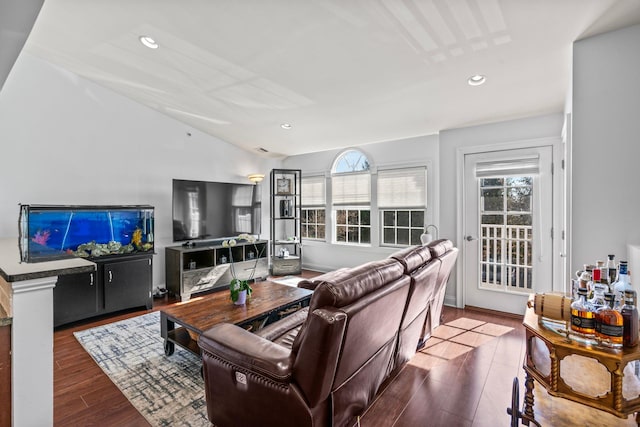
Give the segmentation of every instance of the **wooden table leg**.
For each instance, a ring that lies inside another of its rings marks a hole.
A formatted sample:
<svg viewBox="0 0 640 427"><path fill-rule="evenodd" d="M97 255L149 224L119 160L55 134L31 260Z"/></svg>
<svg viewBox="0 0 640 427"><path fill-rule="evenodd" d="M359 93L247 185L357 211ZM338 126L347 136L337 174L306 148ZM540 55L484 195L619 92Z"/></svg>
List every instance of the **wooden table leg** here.
<svg viewBox="0 0 640 427"><path fill-rule="evenodd" d="M526 371L525 372L526 376L525 381L524 411L523 418L523 424L529 426L529 421L533 421L537 426L538 424L535 419L533 408L534 404L534 396L533 392L534 388L534 380L532 376Z"/></svg>

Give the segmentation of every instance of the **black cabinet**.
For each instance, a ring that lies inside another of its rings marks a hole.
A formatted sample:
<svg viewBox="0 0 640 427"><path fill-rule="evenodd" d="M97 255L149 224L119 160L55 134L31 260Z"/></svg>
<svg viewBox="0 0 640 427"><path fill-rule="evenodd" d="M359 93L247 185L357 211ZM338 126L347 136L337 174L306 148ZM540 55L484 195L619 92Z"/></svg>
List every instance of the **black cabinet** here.
<svg viewBox="0 0 640 427"><path fill-rule="evenodd" d="M141 259L129 260L105 263L102 266L102 282L104 285L104 311L109 312L129 308L141 306L145 306L149 309L153 308L151 299L152 287L151 281L152 271L151 258Z"/></svg>
<svg viewBox="0 0 640 427"><path fill-rule="evenodd" d="M54 326L58 326L68 323L89 318L94 316L131 308L144 306L148 309L152 309L152 255L136 255L117 259L103 260L96 260L97 268L96 272L75 274L60 276L53 291L54 297Z"/></svg>
<svg viewBox="0 0 640 427"><path fill-rule="evenodd" d="M99 297L98 286L95 272L89 273L81 273L59 276L53 293L54 299L54 326L56 326L75 321L94 316L99 313Z"/></svg>

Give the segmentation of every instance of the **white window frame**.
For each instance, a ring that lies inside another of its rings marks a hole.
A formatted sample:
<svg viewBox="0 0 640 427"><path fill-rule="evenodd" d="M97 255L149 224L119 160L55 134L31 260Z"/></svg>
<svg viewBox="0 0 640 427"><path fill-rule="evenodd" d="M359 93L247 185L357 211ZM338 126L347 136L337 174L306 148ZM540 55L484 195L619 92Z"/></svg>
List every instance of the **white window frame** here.
<svg viewBox="0 0 640 427"><path fill-rule="evenodd" d="M323 175L312 175L310 176L303 176L301 180L302 193L301 208L301 214L303 214L301 220L301 227L308 227L311 225L315 226L317 235L317 229L320 224L324 226L324 237L301 237L302 239L316 241L326 241L327 235L327 215L326 196L327 192L326 183L326 177ZM318 211L324 211L324 223L320 223L316 222L312 223L305 221L306 216L306 211L316 210L316 220Z"/></svg>
<svg viewBox="0 0 640 427"><path fill-rule="evenodd" d="M380 218L380 246L385 247L404 247L421 244L419 234L423 234L426 224L426 213L425 209L413 208L404 208L399 207L395 208L379 208ZM409 215L409 220L410 222L408 226L399 226L397 223L397 213L400 211L407 211ZM422 212L423 216L423 220L420 226L414 226L411 222L412 212ZM404 230L408 230L409 236L409 243L398 243L398 230ZM395 224L391 226L385 224L385 213L394 211L395 219ZM393 228L395 237L393 243L385 241L385 231ZM411 237L412 235L412 231L420 231L419 232L417 239L412 241Z"/></svg>
<svg viewBox="0 0 640 427"><path fill-rule="evenodd" d="M371 157L360 149L349 148L341 152L334 161L331 170L331 217L332 243L341 245L364 246L370 246L374 243L375 212L372 208L372 199L374 192L374 175L371 170L372 166ZM349 224L338 224L338 214L340 210L352 211L357 210L359 219L362 215L362 211L368 211L369 217L369 225L363 225L359 224L350 226L358 228L358 242L349 242L349 235L347 229L346 241L338 241L338 228L345 226L349 228ZM336 172L336 169L341 162L344 156L354 151L359 153L365 160L370 169L364 171L356 170L349 172ZM362 232L365 228L369 230L369 241L362 243ZM356 191L366 186L366 192Z"/></svg>
<svg viewBox="0 0 640 427"><path fill-rule="evenodd" d="M301 236L302 239L308 240L321 241L325 241L327 236L326 229L326 207L322 206L323 207L302 207L302 211L301 226L302 228L314 226L315 228L315 235L318 236L318 227L323 225L324 229L324 235L321 237L317 237ZM308 216L308 211L316 211L316 222L309 222L304 219ZM324 222L318 222L317 220L318 212L324 212Z"/></svg>
<svg viewBox="0 0 640 427"><path fill-rule="evenodd" d="M424 231L427 225L428 181L428 170L426 165L412 166L398 167L378 170L376 177L377 189L376 203L379 214L379 243L381 247L403 247L420 244L420 240L411 240L412 230ZM398 226L397 221L397 215L398 211L409 211L409 221L411 221L412 212L422 211L423 215L423 222L418 228L410 222L408 226ZM402 229L407 229L409 233L409 243L398 243L398 231ZM384 217L386 212L394 212L396 223L392 226L385 225ZM385 241L385 231L394 228L394 243Z"/></svg>
<svg viewBox="0 0 640 427"><path fill-rule="evenodd" d="M373 229L371 209L369 206L361 206L358 205L354 206L336 206L332 212L333 216L332 220L333 226L333 239L335 244L346 245L371 246L373 239L372 235ZM348 225L348 211L358 211L359 223L361 220L362 212L366 210L369 214L369 225L364 225L360 224L356 225ZM353 242L349 241L348 228L358 228L358 242ZM338 211L342 210L347 211L346 220L346 224L342 225L337 222ZM338 241L338 227L347 227L346 241ZM362 229L369 229L369 242L362 242Z"/></svg>

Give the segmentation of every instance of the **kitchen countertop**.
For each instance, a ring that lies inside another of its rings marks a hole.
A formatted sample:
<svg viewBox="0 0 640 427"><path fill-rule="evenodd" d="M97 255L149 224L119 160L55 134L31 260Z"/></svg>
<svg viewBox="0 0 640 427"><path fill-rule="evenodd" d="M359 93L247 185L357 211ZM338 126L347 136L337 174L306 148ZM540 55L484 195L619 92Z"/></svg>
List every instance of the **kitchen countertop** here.
<svg viewBox="0 0 640 427"><path fill-rule="evenodd" d="M18 244L18 238L12 239L0 239L0 275L8 282L13 282L46 277L78 273L95 271L96 264L85 259L79 258L74 258L52 261L33 263L24 263L20 261L20 256Z"/></svg>
<svg viewBox="0 0 640 427"><path fill-rule="evenodd" d="M11 312L11 283L47 277L87 272L92 272L96 270L96 264L85 259L79 258L74 258L36 263L24 263L20 261L20 255L17 238L0 239L0 282L8 282L9 288L4 284L0 290L0 326L9 325L13 323L12 317L7 314Z"/></svg>

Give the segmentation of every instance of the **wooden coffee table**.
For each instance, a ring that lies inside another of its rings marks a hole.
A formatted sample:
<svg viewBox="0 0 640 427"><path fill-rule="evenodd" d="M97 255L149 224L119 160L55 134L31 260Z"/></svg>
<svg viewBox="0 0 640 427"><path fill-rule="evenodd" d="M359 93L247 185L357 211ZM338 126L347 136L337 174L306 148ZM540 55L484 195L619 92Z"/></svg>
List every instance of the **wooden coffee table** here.
<svg viewBox="0 0 640 427"><path fill-rule="evenodd" d="M263 326L294 312L298 309L307 306L313 292L309 290L280 284L268 281L252 283L253 293L244 306L235 305L231 300L229 291L225 290L209 295L194 298L161 310L161 335L164 340L164 351L167 356L173 355L176 344L199 356L200 350L196 339L205 331L219 323L232 323L250 330L257 330L256 325Z"/></svg>

